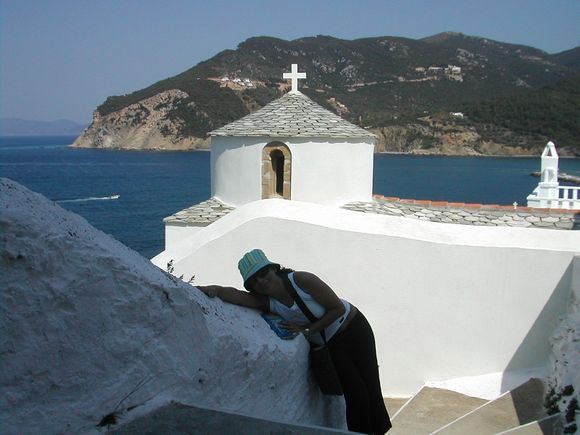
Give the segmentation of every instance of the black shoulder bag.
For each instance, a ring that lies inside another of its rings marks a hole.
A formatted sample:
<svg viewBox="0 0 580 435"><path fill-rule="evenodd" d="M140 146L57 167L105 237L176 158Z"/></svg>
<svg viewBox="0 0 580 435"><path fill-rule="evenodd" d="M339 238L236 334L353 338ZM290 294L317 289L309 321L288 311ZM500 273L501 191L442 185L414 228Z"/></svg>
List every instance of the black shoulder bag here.
<svg viewBox="0 0 580 435"><path fill-rule="evenodd" d="M325 331L323 328L320 332L325 344L321 346L317 346L311 343L309 356L310 364L314 377L317 382L322 393L328 395L343 395L342 387L327 344ZM293 298L305 316L313 323L318 320L303 301L288 278L289 290Z"/></svg>

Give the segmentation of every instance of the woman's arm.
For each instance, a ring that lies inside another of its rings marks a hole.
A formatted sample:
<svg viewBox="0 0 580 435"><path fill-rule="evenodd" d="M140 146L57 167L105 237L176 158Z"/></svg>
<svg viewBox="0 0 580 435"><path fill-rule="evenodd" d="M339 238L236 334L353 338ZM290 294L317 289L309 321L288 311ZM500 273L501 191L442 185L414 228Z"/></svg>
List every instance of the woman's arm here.
<svg viewBox="0 0 580 435"><path fill-rule="evenodd" d="M328 285L314 274L307 272L294 272L294 279L300 288L311 295L314 299L326 309L326 313L322 317L308 327L311 334L322 330L344 314L345 310L343 303Z"/></svg>
<svg viewBox="0 0 580 435"><path fill-rule="evenodd" d="M196 287L208 296L212 298L217 296L217 297L226 302L254 309L258 309L264 312L269 312L269 306L266 298L249 292L236 289L232 287L225 287L217 285L210 285L208 286L198 286Z"/></svg>

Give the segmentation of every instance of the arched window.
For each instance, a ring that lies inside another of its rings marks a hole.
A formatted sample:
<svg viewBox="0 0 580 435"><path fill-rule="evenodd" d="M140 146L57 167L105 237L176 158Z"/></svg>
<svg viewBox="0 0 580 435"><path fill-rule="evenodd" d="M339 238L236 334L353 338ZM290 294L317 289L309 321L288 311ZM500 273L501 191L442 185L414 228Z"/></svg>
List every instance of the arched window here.
<svg viewBox="0 0 580 435"><path fill-rule="evenodd" d="M273 174L275 179L273 184L275 188L275 193L280 196L283 196L284 169L284 154L278 149L274 149L270 154L270 158L273 170Z"/></svg>
<svg viewBox="0 0 580 435"><path fill-rule="evenodd" d="M262 157L262 199L273 198L277 198L290 199L291 175L291 155L287 146L280 142L274 142L266 145L263 150Z"/></svg>

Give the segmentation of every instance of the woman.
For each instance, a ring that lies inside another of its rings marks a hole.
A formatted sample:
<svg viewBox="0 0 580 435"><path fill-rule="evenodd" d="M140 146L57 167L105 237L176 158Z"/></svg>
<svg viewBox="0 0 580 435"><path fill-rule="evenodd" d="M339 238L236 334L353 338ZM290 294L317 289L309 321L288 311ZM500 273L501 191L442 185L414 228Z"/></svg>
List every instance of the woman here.
<svg viewBox="0 0 580 435"><path fill-rule="evenodd" d="M380 386L374 336L371 328L363 314L347 301L339 299L332 289L313 273L290 270L268 260L264 253L258 249L254 249L243 256L238 265L247 292L233 288L213 285L199 287L207 296L219 298L227 302L276 314L285 319L281 326L293 332L301 332L313 345L322 345L324 341L320 333L324 330L325 337L344 392L346 404L347 424L349 430L364 433L383 434L390 429L391 425L388 413L384 404ZM294 299L291 288L300 296L308 308L318 319L312 323L302 311Z"/></svg>

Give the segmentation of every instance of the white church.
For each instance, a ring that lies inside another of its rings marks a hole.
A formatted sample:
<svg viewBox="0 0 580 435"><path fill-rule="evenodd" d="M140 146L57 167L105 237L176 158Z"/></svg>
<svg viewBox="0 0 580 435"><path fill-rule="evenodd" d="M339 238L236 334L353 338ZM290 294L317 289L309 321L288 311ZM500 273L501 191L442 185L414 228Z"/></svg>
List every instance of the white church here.
<svg viewBox="0 0 580 435"><path fill-rule="evenodd" d="M339 295L359 307L368 318L376 334L383 394L393 397L409 397L425 384L461 379L487 379L489 386L498 396L527 378L545 376L550 364L550 339L573 298L580 294L580 232L554 229L474 226L435 222L347 210L341 206L353 202L372 202L374 135L317 105L298 90L298 80L306 77L293 64L292 72L283 76L292 80L291 91L254 113L211 132L211 198L165 219L166 250L151 260L162 269L172 260L175 276L195 277L195 285L217 284L243 287L236 263L247 250L260 247L274 261L297 270L310 270L328 283Z"/></svg>

